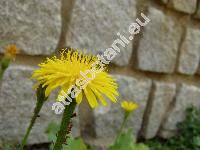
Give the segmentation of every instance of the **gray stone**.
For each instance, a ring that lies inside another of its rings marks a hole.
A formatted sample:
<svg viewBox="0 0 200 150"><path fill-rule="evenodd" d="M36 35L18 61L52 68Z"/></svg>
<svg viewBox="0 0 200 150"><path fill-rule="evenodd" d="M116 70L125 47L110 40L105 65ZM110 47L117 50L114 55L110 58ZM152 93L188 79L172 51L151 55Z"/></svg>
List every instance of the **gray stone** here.
<svg viewBox="0 0 200 150"><path fill-rule="evenodd" d="M120 107L120 104L122 100L128 100L136 102L139 106L139 108L133 112L130 117L128 123L128 127L132 127L134 131L134 135L136 135L140 129L141 127L144 112L146 107L149 94L151 86L151 81L147 79L137 79L133 77L131 77L120 75L114 75L114 76L117 80L119 86L119 90L120 96L118 99L118 103L114 104L110 102L110 105L106 107L100 107L95 110L95 117L96 133L98 138L107 138L111 137L114 138L123 120L123 111Z"/></svg>
<svg viewBox="0 0 200 150"><path fill-rule="evenodd" d="M32 116L36 101L35 93L32 88L34 83L30 78L32 72L34 68L25 66L11 66L6 72L3 80L2 89L0 97L0 136L0 141L10 141L13 143L19 143L24 134L27 127ZM47 142L48 140L46 134L44 133L46 128L51 121L59 122L62 115L56 115L51 109L52 105L55 100L55 94L53 94L45 104L40 113L40 117L37 119L29 138L28 139L28 143L31 144ZM77 118L74 122L73 134L77 135L79 133L78 128Z"/></svg>
<svg viewBox="0 0 200 150"><path fill-rule="evenodd" d="M177 10L182 12L191 14L195 12L197 3L197 0L172 0L170 4L171 6L172 7Z"/></svg>
<svg viewBox="0 0 200 150"><path fill-rule="evenodd" d="M74 7L72 15L71 22L69 27L69 31L67 35L67 45L72 46L70 47L81 49L81 50L85 49L87 52L95 54L102 53L105 49L110 48L112 43L118 38L117 33L119 32L127 38L129 36L128 31L129 25L133 22L135 22L136 17L136 13L135 0L129 0L125 1L117 0L114 2L111 0L87 0L81 1L83 0L77 0ZM132 50L132 41L124 48L120 46L121 51L119 55L112 61L121 66L128 64L131 56Z"/></svg>
<svg viewBox="0 0 200 150"><path fill-rule="evenodd" d="M164 124L162 128L164 129L171 130L175 130L176 128L176 124L181 121L184 120L185 114L185 112L186 108L192 105L196 106L196 107L200 106L200 99L199 101L200 93L200 88L196 87L197 86L182 84L180 88L176 98L176 102L175 106L170 112L169 116Z"/></svg>
<svg viewBox="0 0 200 150"><path fill-rule="evenodd" d="M33 55L50 54L54 51L59 38L59 34L61 25L60 12L60 0L56 1L52 0L46 0L42 1L38 0L31 0L27 1L23 0L1 0L0 3L0 38L3 43L0 48L2 52L4 46L10 43L14 43L20 48L22 53Z"/></svg>
<svg viewBox="0 0 200 150"><path fill-rule="evenodd" d="M111 144L112 142L113 144L115 139L111 138L103 138L99 139L93 138L89 138L91 139L84 139L85 143L86 143L91 146L94 150L107 150L108 148Z"/></svg>
<svg viewBox="0 0 200 150"><path fill-rule="evenodd" d="M180 56L179 63L178 71L185 74L192 75L197 71L200 59L200 31L199 29L195 29L189 28L188 27L186 37L181 47L181 52Z"/></svg>
<svg viewBox="0 0 200 150"><path fill-rule="evenodd" d="M169 105L172 101L176 91L175 87L176 88L175 84L160 82L155 82L155 91L153 97L152 104L151 113L149 114L147 127L146 129L145 138L150 139L148 138L153 138L157 133L162 121L165 114L169 106Z"/></svg>
<svg viewBox="0 0 200 150"><path fill-rule="evenodd" d="M181 36L181 31L182 31L180 26L176 24L170 16L166 16L163 12L154 8L150 7L148 16L151 20L149 24L145 27L145 30L143 34L143 37L140 42L138 50L138 67L143 70L150 71L158 72L171 73L174 71L176 60L178 48L178 44L180 40Z"/></svg>
<svg viewBox="0 0 200 150"><path fill-rule="evenodd" d="M176 131L175 130L171 130L161 129L158 134L160 138L161 137L165 139L168 139L176 135Z"/></svg>

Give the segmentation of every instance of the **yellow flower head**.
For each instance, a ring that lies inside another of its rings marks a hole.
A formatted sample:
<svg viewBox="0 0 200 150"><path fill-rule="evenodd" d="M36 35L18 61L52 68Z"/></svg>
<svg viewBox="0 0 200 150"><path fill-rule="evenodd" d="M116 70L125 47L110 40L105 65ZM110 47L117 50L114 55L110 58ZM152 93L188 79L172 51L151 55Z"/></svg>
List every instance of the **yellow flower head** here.
<svg viewBox="0 0 200 150"><path fill-rule="evenodd" d="M19 50L15 44L10 44L12 45L8 45L5 49L5 50L4 54L6 58L11 58L9 59L15 58L15 57Z"/></svg>
<svg viewBox="0 0 200 150"><path fill-rule="evenodd" d="M121 104L121 106L125 111L130 112L131 112L138 108L138 104L135 104L137 103L127 101L123 101Z"/></svg>
<svg viewBox="0 0 200 150"><path fill-rule="evenodd" d="M97 61L97 57L90 55L88 55L74 51L69 50L66 52L61 53L61 57L59 58L58 59L55 55L53 58L49 59L49 58L43 63L39 64L39 69L34 71L32 77L38 80L38 84L42 84L43 86L47 86L45 94L47 97L54 89L59 88L60 90L59 95L63 95L61 91L63 91L67 92L69 88L77 82L77 79L81 79L84 77L79 73L91 69L92 64ZM98 104L97 100L99 100L103 105L107 105L107 103L105 99L105 96L111 100L113 102L117 102L116 98L118 95L117 89L118 87L115 80L106 72L101 70L97 73L96 73L94 78L88 82L88 83L84 88L79 91L81 91L76 98L76 102L79 104L82 100L83 94L85 95L89 103L92 108L93 108L99 105ZM97 71L100 68L96 67Z"/></svg>

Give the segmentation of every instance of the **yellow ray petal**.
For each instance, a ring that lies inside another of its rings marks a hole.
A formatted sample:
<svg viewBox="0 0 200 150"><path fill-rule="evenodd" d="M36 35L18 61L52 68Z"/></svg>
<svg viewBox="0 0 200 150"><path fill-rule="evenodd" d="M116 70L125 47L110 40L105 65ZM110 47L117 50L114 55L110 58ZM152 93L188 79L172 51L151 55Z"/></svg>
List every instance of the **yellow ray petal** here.
<svg viewBox="0 0 200 150"><path fill-rule="evenodd" d="M91 89L86 87L84 90L85 95L88 101L90 106L93 108L97 106L98 106L98 104L95 96L91 90L89 90Z"/></svg>

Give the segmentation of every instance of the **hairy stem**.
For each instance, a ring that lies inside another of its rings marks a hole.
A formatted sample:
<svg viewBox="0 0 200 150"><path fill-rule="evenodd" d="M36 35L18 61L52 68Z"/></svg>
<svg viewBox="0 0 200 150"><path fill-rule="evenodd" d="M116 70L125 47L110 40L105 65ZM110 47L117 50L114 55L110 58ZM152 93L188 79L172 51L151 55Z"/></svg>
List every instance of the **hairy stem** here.
<svg viewBox="0 0 200 150"><path fill-rule="evenodd" d="M67 134L68 127L70 123L70 121L76 106L76 102L74 98L73 100L70 104L65 106L65 108L62 118L60 129L58 132L58 134L56 142L54 146L53 150L61 150L62 148L63 143L66 141L67 137L66 138Z"/></svg>
<svg viewBox="0 0 200 150"><path fill-rule="evenodd" d="M34 113L32 117L29 125L24 136L20 146L20 150L23 150L25 145L27 142L28 137L35 122L42 107L44 103L47 99L47 97L46 99L44 92L45 94L45 90L40 84L40 86L37 91L37 101L36 106L34 110Z"/></svg>

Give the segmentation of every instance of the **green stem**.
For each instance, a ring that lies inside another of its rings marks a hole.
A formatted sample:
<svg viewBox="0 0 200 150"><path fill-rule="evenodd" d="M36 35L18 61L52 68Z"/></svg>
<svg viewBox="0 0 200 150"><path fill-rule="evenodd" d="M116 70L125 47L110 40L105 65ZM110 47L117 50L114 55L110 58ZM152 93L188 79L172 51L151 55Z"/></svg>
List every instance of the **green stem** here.
<svg viewBox="0 0 200 150"><path fill-rule="evenodd" d="M0 80L2 80L4 72L1 68L0 71Z"/></svg>
<svg viewBox="0 0 200 150"><path fill-rule="evenodd" d="M125 112L124 118L120 128L116 137L115 142L117 141L120 136L127 121L129 114L130 113Z"/></svg>
<svg viewBox="0 0 200 150"><path fill-rule="evenodd" d="M0 71L0 91L2 87L2 81L4 72L1 68Z"/></svg>
<svg viewBox="0 0 200 150"><path fill-rule="evenodd" d="M70 121L76 106L76 102L74 98L73 100L70 104L65 106L65 108L62 118L60 129L58 132L57 140L56 140L53 150L61 150L62 148L63 143L65 142L67 137L66 138L67 134L68 127L70 123Z"/></svg>
<svg viewBox="0 0 200 150"><path fill-rule="evenodd" d="M44 95L44 93L45 89L40 86L37 91L37 100L36 107L35 107L33 116L27 129L22 141L20 146L20 150L23 150L25 145L27 142L28 137L35 122L42 107L44 103L47 99Z"/></svg>
<svg viewBox="0 0 200 150"><path fill-rule="evenodd" d="M4 57L3 57L0 63L1 63L1 68L0 75L0 79L4 78L3 77L3 75L5 71L9 66L11 61L11 59Z"/></svg>

